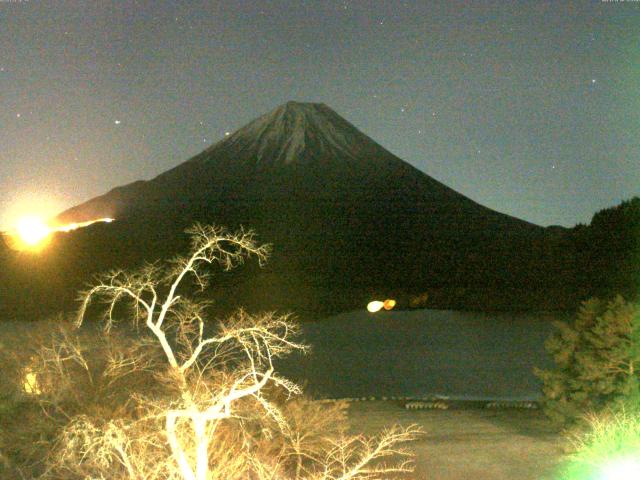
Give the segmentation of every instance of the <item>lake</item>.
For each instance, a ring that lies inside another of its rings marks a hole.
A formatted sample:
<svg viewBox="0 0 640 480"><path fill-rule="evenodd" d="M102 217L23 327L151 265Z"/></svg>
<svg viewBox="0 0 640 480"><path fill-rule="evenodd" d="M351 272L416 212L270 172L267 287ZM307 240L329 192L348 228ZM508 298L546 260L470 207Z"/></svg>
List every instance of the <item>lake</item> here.
<svg viewBox="0 0 640 480"><path fill-rule="evenodd" d="M552 314L485 313L432 310L394 311L371 314L363 310L343 314L303 325L304 341L311 346L311 352L304 356L299 355L280 361L277 367L282 375L306 384L306 391L316 397L420 397L436 395L462 400L535 400L541 398L541 383L533 374L533 366L546 368L554 365L544 349L544 342L554 329L551 320L556 319Z"/></svg>

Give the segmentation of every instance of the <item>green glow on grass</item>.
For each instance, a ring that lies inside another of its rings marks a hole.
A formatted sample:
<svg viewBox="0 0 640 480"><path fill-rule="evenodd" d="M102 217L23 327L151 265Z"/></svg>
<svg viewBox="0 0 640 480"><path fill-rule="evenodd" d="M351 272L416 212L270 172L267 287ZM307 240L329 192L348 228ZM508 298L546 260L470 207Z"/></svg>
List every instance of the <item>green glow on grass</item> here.
<svg viewBox="0 0 640 480"><path fill-rule="evenodd" d="M640 458L634 457L628 457L615 460L605 465L602 469L598 478L598 480L635 480L640 479Z"/></svg>
<svg viewBox="0 0 640 480"><path fill-rule="evenodd" d="M575 450L561 467L561 472L556 480L640 480L640 413L637 408L622 409L615 411L610 411L586 417L588 429L574 435L570 438Z"/></svg>

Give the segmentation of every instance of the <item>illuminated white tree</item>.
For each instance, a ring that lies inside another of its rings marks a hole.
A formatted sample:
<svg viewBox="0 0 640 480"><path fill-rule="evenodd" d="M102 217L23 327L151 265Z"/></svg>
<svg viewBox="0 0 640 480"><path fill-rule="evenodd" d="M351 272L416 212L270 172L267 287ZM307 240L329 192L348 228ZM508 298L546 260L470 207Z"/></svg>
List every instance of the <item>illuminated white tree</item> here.
<svg viewBox="0 0 640 480"><path fill-rule="evenodd" d="M192 235L191 255L174 259L167 268L152 263L135 272L113 271L98 278L97 284L81 295L82 304L77 319L78 327L82 324L93 301L104 302L105 331L109 332L116 321L122 303L131 307L131 318L136 328L146 328L160 347L167 368L161 368L139 348L112 351L105 371L107 376L119 378L140 370L154 371L157 380L170 395L161 397L132 395L142 413L128 424L116 419L99 427L87 417L79 416L65 429L56 461L74 464L90 461L100 470L116 463L130 479L179 478L186 480L204 480L214 478L241 478L249 466L253 478L364 479L386 478L388 474L411 471L411 464L405 461L389 466L373 463L395 455L407 456L407 451L395 448L396 444L415 438L419 431L414 427L389 430L377 440L346 436L317 440L322 432L315 432L316 444L309 440L314 435L301 435L288 421L277 402L271 401L266 391L284 392L288 396L301 393L299 386L277 375L274 368L274 359L307 347L295 340L299 328L289 317L270 313L254 316L241 310L216 326L215 331L205 320L209 302L186 297L189 287L206 288L210 278L204 267L216 263L228 271L254 256L263 264L269 252L268 246L258 245L252 232L242 231L232 234L221 228L197 224L186 232ZM243 418L237 406L250 399L261 407L262 418L275 426L283 440L268 462L251 454L249 450L211 454L218 447L215 443L222 420L238 419L240 443L247 446L251 443L250 435L243 431ZM157 452L162 450L156 434L140 427L151 418L162 418L170 454L167 462L159 462ZM215 465L215 458L224 457L228 463Z"/></svg>

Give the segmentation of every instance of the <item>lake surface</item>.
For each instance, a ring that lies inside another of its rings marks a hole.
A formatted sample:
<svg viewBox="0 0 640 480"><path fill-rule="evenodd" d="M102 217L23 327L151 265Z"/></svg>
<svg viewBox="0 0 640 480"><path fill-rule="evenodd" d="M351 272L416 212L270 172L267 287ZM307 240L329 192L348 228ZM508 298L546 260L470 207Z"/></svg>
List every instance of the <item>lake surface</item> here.
<svg viewBox="0 0 640 480"><path fill-rule="evenodd" d="M430 310L386 312L371 314L363 310L338 315L319 322L305 323L303 327L304 341L311 346L311 352L304 356L297 355L281 361L276 367L282 375L306 384L305 391L317 397L388 397L395 396L418 397L438 395L467 400L503 399L508 400L533 400L541 398L541 383L533 374L533 366L548 368L554 364L544 350L544 342L554 329L551 320L558 319L548 314L486 314L471 312Z"/></svg>

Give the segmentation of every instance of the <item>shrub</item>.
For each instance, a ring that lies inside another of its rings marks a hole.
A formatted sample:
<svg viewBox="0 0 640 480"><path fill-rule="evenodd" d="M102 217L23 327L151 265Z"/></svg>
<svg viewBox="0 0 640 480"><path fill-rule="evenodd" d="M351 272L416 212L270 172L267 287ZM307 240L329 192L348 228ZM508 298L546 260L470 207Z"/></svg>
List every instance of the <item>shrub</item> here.
<svg viewBox="0 0 640 480"><path fill-rule="evenodd" d="M598 414L589 414L584 417L586 429L574 432L569 436L573 447L573 452L563 464L559 470L558 480L627 480L636 479L640 470L640 416L637 409L629 411L624 408L606 409Z"/></svg>
<svg viewBox="0 0 640 480"><path fill-rule="evenodd" d="M574 323L556 322L557 331L548 339L545 345L557 367L552 370L536 370L536 375L543 379L544 411L549 417L560 425L570 425L579 420L583 414L590 411L598 412L609 406L613 406L638 398L640 366L640 313L638 307L618 296L608 303L595 298L582 303Z"/></svg>
<svg viewBox="0 0 640 480"><path fill-rule="evenodd" d="M2 336L0 342L0 383L1 387L0 396L0 478L35 478L42 469L43 452L54 439L60 423L44 413L43 406L35 395L37 388L35 383L34 368L37 363L40 348L58 328L53 326L54 322L36 322L37 328L33 330L33 325L16 322L4 322L2 326ZM55 318L56 324L61 318Z"/></svg>
<svg viewBox="0 0 640 480"><path fill-rule="evenodd" d="M86 478L164 480L304 479L315 480L379 479L412 471L409 454L397 445L415 438L419 431L415 426L389 429L376 438L346 435L344 403L324 408L299 396L301 388L276 374L273 360L306 347L297 341L298 326L289 316L272 313L252 315L242 310L228 318L214 322L208 321L208 302L191 298L187 278L202 290L210 279L204 267L216 262L229 271L252 255L264 261L269 249L256 243L251 232L231 234L217 227L196 225L191 229L192 247L188 256L175 259L165 266L153 263L133 272L114 271L100 277L95 285L81 295L82 304L76 325L81 326L93 302L104 303L104 335L89 329L85 335L63 329L48 343L43 343L28 367L34 375L32 394L57 430L57 436L41 444L46 453L42 478L78 480ZM123 304L129 308L127 318L132 329L119 334L115 330ZM394 457L397 463L382 463Z"/></svg>

